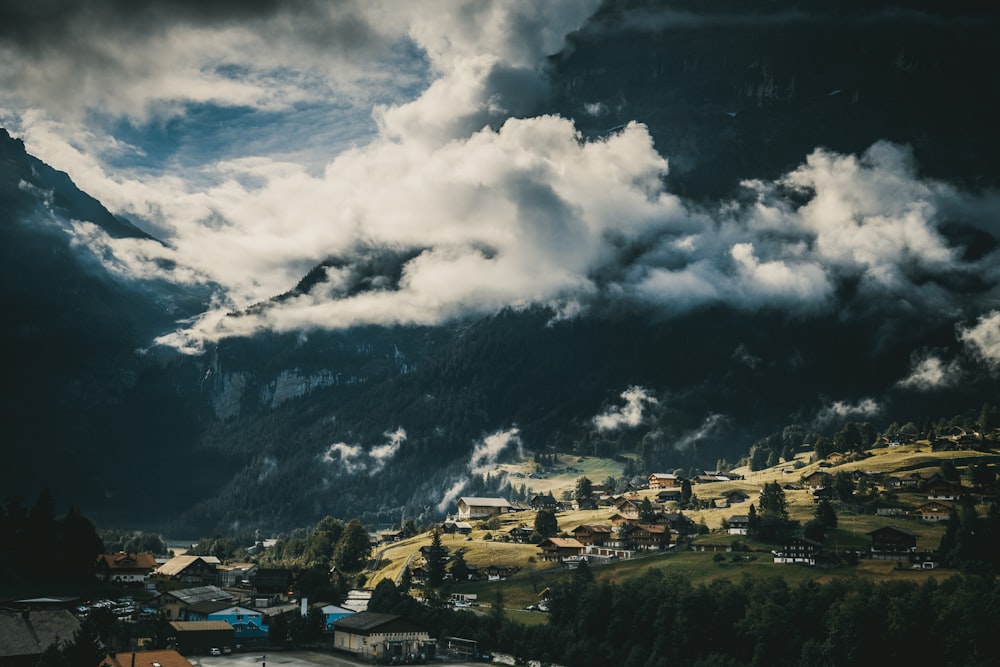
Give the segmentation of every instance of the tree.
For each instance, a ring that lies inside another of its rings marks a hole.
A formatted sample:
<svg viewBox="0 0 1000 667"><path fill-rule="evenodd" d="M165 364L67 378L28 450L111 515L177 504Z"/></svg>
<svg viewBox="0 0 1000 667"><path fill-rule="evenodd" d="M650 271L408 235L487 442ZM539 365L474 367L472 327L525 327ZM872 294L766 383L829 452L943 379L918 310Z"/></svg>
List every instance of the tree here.
<svg viewBox="0 0 1000 667"><path fill-rule="evenodd" d="M352 520L347 525L334 550L334 561L337 568L342 571L355 572L361 569L368 559L371 548L368 532L358 520Z"/></svg>
<svg viewBox="0 0 1000 667"><path fill-rule="evenodd" d="M818 504L815 511L815 519L819 521L822 525L828 529L835 528L838 522L838 518L835 510L830 502L826 499L822 499Z"/></svg>
<svg viewBox="0 0 1000 667"><path fill-rule="evenodd" d="M815 519L808 522L805 526L803 531L803 535L805 538L819 542L825 542L826 526L820 521Z"/></svg>
<svg viewBox="0 0 1000 667"><path fill-rule="evenodd" d="M441 532L439 527L435 527L432 537L432 542L426 557L427 561L428 584L433 588L440 587L444 580L444 569L445 565L444 560L444 551L441 540Z"/></svg>
<svg viewBox="0 0 1000 667"><path fill-rule="evenodd" d="M981 461L969 467L969 475L971 483L975 486L980 487L990 487L996 482L996 474L992 466L983 461Z"/></svg>
<svg viewBox="0 0 1000 667"><path fill-rule="evenodd" d="M644 524L651 524L656 522L656 513L649 498L650 497L644 497L640 504L638 512L639 516L639 521Z"/></svg>
<svg viewBox="0 0 1000 667"><path fill-rule="evenodd" d="M690 503L692 495L692 489L690 480L686 478L681 481L681 506L686 507Z"/></svg>
<svg viewBox="0 0 1000 667"><path fill-rule="evenodd" d="M464 582L469 580L469 569L464 559L464 555L462 551L457 551L452 559L450 568L450 572L454 580L458 582Z"/></svg>
<svg viewBox="0 0 1000 667"><path fill-rule="evenodd" d="M835 445L830 439L824 436L819 436L814 443L814 451L817 458L821 459L825 458L835 451Z"/></svg>
<svg viewBox="0 0 1000 667"><path fill-rule="evenodd" d="M833 480L833 488L839 499L845 502L850 501L853 497L855 489L855 484L849 473L841 471L835 474Z"/></svg>
<svg viewBox="0 0 1000 667"><path fill-rule="evenodd" d="M559 530L558 521L554 511L549 509L542 509L537 512L534 525L534 531L543 538L551 537L558 534Z"/></svg>
<svg viewBox="0 0 1000 667"><path fill-rule="evenodd" d="M584 508L590 508L594 506L594 501L593 486L591 480L585 476L577 479L576 484L575 499L579 507Z"/></svg>
<svg viewBox="0 0 1000 667"><path fill-rule="evenodd" d="M760 499L760 510L763 515L771 515L780 519L784 520L788 519L787 503L784 491L778 481L765 483Z"/></svg>
<svg viewBox="0 0 1000 667"><path fill-rule="evenodd" d="M401 531L401 535L404 539L415 536L418 531L414 519L408 517L402 524Z"/></svg>

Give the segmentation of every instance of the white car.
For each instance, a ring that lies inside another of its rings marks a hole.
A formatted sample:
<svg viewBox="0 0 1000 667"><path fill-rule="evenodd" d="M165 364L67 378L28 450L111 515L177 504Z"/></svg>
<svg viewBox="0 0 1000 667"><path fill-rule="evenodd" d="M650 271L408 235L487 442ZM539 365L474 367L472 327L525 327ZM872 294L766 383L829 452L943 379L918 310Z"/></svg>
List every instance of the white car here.
<svg viewBox="0 0 1000 667"><path fill-rule="evenodd" d="M222 656L222 650L218 648L214 647L209 650L209 654L212 656Z"/></svg>

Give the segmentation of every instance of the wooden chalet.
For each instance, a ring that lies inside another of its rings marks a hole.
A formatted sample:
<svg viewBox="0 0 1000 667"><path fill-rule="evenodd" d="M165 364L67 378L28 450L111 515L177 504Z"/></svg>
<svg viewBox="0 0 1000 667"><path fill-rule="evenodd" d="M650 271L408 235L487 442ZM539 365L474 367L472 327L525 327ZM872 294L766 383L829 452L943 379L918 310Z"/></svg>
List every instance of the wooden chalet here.
<svg viewBox="0 0 1000 667"><path fill-rule="evenodd" d="M586 549L585 545L581 544L576 538L564 538L554 537L543 540L538 546L541 551L541 559L545 561L562 561L568 558L580 556Z"/></svg>

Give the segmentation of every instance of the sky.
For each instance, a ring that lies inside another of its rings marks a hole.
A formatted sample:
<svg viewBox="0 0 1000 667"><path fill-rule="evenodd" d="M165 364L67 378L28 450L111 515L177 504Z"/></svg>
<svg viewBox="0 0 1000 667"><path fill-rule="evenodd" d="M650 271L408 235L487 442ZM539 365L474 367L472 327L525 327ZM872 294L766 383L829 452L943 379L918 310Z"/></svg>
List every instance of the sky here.
<svg viewBox="0 0 1000 667"><path fill-rule="evenodd" d="M213 308L157 341L191 354L226 336L371 324L439 324L508 307L549 306L558 317L579 317L596 301L621 300L648 305L669 315L712 303L750 311L769 306L806 316L838 307L838 289L848 282L879 308L950 316L969 358L1000 372L1000 263L995 252L971 257L940 232L943 221L958 219L996 235L997 193L972 193L922 178L908 147L879 141L855 156L816 149L776 181L746 180L744 198L708 206L683 200L663 185L671 157L660 153L643 123L629 123L601 138L583 139L570 118L546 114L546 56L560 51L598 6L596 0L244 1L42 1L0 5L0 124L25 141L29 152L72 176L77 185L164 242L111 238L87 221L74 222L72 233L122 279L160 279L214 287ZM954 383L963 371L960 362L932 350L914 350L912 371L897 386L915 390ZM329 280L314 289L237 319L225 314L285 293L322 261ZM599 423L610 429L640 413L646 399L636 390ZM986 286L973 296L950 288L951 279L974 277ZM579 111L590 114L610 101L594 99ZM372 266L393 267L372 277Z"/></svg>

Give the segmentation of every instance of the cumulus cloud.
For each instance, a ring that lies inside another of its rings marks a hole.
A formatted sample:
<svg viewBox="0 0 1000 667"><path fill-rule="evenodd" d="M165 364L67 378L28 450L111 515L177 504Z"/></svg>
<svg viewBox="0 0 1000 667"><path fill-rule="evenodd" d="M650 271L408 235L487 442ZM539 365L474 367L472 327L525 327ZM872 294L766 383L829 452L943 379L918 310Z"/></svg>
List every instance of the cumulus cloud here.
<svg viewBox="0 0 1000 667"><path fill-rule="evenodd" d="M953 386L961 379L961 368L959 363L955 360L949 362L930 352L925 352L914 355L909 374L897 382L897 387L918 391L930 391L936 389Z"/></svg>
<svg viewBox="0 0 1000 667"><path fill-rule="evenodd" d="M815 420L816 427L821 427L849 420L870 418L881 412L882 406L873 398L868 397L858 400L855 404L847 401L836 401L822 409L818 414Z"/></svg>
<svg viewBox="0 0 1000 667"><path fill-rule="evenodd" d="M623 427L636 427L642 422L645 408L647 404L654 405L658 403L656 397L643 387L637 386L631 386L619 395L624 401L624 405L616 408L611 408L607 411L594 417L593 422L598 431L613 431Z"/></svg>
<svg viewBox="0 0 1000 667"><path fill-rule="evenodd" d="M992 235L986 199L920 178L907 149L880 141L858 156L815 150L794 170L771 182L745 182L747 197L713 207L691 206L663 189L668 166L643 125L629 122L603 138L585 141L570 120L536 113L546 92L542 63L596 7L597 2L375 2L213 3L211 8L152 0L131 6L106 0L85 11L65 2L49 24L33 8L18 8L0 35L1 116L14 118L33 152L75 175L81 186L114 210L139 221L165 243L111 239L85 221L73 227L73 237L120 277L158 279L217 288L213 307L157 341L192 354L225 337L371 324L440 324L457 317L536 305L548 306L561 318L580 315L595 301L623 300L652 305L668 314L717 303L745 310L772 307L805 314L835 307L846 283L859 298L958 317L966 307L999 295L1000 271L995 249L982 256L966 255L939 230L942 221L960 218ZM234 146L264 146L254 139L227 135L223 157L182 150L168 154L183 164L131 167L147 148L121 138L59 111L59 103L106 118L105 128L173 117L182 124L193 106L262 114L293 126L300 114L308 120L286 137L299 148L240 153ZM320 262L326 266L326 281L275 302ZM349 116L355 141L326 139L329 128ZM986 286L974 295L953 287L973 278ZM114 42L90 38L111 25L121 34ZM73 35L84 44L77 53L56 35ZM375 276L369 269L389 257L396 265ZM324 122L315 110L333 99ZM358 135L359 117L371 127Z"/></svg>
<svg viewBox="0 0 1000 667"><path fill-rule="evenodd" d="M994 371L1000 370L1000 311L992 311L980 317L974 325L966 327L960 326L958 330L959 338L973 354L984 362Z"/></svg>

